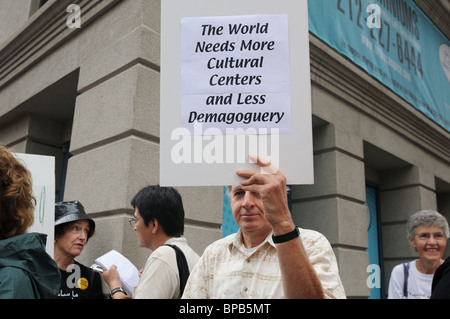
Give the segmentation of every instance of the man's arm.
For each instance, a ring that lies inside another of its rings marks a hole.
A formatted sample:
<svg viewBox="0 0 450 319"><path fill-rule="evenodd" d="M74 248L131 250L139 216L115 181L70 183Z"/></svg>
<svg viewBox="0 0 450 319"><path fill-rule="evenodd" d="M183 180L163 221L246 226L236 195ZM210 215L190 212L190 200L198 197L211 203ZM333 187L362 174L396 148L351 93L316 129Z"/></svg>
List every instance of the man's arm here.
<svg viewBox="0 0 450 319"><path fill-rule="evenodd" d="M277 245L277 250L280 266L282 276L283 286L286 298L305 299L321 299L324 297L321 284L317 276L317 275L309 261L304 249L301 239L297 238L296 239L283 243Z"/></svg>
<svg viewBox="0 0 450 319"><path fill-rule="evenodd" d="M267 220L272 226L273 232L275 236L287 234L295 229L291 214L288 207L286 189L286 177L278 171L278 169L269 163L262 161L259 157L255 160L262 170L246 170L238 171L237 174L245 179L241 183L243 190L258 192L262 200L264 208L264 213ZM277 251L281 272L284 291L286 298L303 298L307 299L320 298L324 297L322 286L308 258L302 243L301 239L298 237L289 241L283 243L277 244Z"/></svg>

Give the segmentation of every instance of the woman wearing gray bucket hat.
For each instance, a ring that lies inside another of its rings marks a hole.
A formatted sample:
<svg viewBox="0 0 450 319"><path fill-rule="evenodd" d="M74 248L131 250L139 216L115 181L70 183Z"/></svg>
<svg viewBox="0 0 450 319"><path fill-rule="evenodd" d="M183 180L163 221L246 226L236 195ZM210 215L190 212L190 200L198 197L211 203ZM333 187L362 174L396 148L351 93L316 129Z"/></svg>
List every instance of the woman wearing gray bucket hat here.
<svg viewBox="0 0 450 319"><path fill-rule="evenodd" d="M68 299L89 299L104 298L100 275L91 269L75 261L75 258L80 255L88 241L95 232L95 222L87 215L83 206L79 201L67 201L55 203L55 232L54 255L55 260L61 272L61 288L58 297Z"/></svg>

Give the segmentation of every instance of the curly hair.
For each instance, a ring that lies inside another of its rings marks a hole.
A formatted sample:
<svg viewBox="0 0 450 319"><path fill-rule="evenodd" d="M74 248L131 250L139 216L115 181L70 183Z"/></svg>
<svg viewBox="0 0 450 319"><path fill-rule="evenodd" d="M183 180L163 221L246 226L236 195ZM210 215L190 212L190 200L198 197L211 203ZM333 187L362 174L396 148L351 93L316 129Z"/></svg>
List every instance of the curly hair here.
<svg viewBox="0 0 450 319"><path fill-rule="evenodd" d="M32 193L32 181L31 174L28 170L13 154L8 148L0 145L0 239L4 239L23 234L27 231L28 227L31 226L34 220L34 208L36 200Z"/></svg>

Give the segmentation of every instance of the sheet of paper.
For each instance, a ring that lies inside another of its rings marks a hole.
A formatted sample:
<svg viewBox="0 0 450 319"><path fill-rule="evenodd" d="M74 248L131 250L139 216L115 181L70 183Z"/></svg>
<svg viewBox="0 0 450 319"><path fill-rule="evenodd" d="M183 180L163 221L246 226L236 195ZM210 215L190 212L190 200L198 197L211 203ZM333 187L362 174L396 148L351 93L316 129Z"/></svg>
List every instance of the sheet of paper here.
<svg viewBox="0 0 450 319"><path fill-rule="evenodd" d="M111 251L100 257L95 260L95 263L102 267L103 269L108 270L112 265L116 265L118 273L119 273L123 288L129 296L133 295L134 288L138 285L139 280L138 269L125 257L121 254L115 250L111 250Z"/></svg>
<svg viewBox="0 0 450 319"><path fill-rule="evenodd" d="M280 133L289 133L291 122L289 59L288 16L284 14L270 15L222 16L208 17L186 17L181 19L181 56L182 126L189 129L192 134L197 134L193 128L194 123L203 123L203 129L214 128L225 134L231 134L229 128L278 129Z"/></svg>

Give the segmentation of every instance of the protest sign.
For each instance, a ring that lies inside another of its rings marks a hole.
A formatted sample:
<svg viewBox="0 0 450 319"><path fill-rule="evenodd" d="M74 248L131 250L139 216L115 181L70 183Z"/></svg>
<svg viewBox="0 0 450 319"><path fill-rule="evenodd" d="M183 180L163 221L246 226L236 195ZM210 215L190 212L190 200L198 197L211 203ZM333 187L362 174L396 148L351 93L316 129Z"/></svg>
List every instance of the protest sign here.
<svg viewBox="0 0 450 319"><path fill-rule="evenodd" d="M34 213L34 223L28 230L29 233L34 232L47 234L47 239L46 250L49 255L53 257L54 247L54 224L55 190L55 157L29 154L16 154L17 158L21 161L30 172L32 177L33 186L33 194L36 199L36 203Z"/></svg>
<svg viewBox="0 0 450 319"><path fill-rule="evenodd" d="M311 96L309 61L308 11L306 1L247 1L167 0L162 3L161 42L161 76L160 185L186 186L227 185L239 183L240 179L235 173L237 169L258 169L257 165L249 159L249 154L257 154L269 160L285 174L289 184L313 184Z"/></svg>

